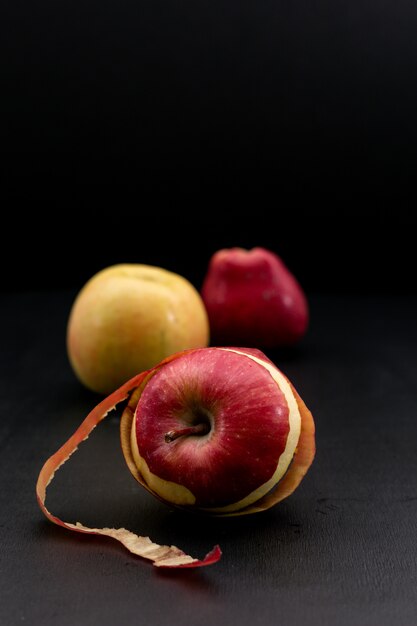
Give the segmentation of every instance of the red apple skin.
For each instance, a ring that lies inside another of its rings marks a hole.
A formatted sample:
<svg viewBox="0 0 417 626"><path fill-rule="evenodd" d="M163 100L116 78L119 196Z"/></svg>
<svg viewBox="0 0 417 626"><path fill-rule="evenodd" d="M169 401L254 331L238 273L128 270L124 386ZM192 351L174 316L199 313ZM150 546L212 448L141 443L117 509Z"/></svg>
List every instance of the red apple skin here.
<svg viewBox="0 0 417 626"><path fill-rule="evenodd" d="M201 290L201 294L209 316L212 344L217 345L243 345L250 347L274 348L293 345L301 339L307 330L309 316L307 299L298 281L275 253L260 247L251 249L233 248L220 250L212 256Z"/></svg>
<svg viewBox="0 0 417 626"><path fill-rule="evenodd" d="M277 463L286 446L289 429L289 409L284 395L266 368L244 355L217 348L190 351L158 370L145 386L135 412L136 435L139 453L153 474L164 480L187 487L195 497L195 507L227 506L244 498L272 477L277 467ZM165 434L198 422L207 422L211 431L205 435L183 436L167 444ZM259 357L263 353L253 351Z"/></svg>

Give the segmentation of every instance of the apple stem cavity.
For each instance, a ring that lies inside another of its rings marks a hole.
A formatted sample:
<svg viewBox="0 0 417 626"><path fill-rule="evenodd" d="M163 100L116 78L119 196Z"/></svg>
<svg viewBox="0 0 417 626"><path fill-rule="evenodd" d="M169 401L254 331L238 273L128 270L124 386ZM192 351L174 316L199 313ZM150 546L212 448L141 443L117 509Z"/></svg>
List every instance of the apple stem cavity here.
<svg viewBox="0 0 417 626"><path fill-rule="evenodd" d="M180 437L191 435L203 435L207 434L210 430L210 426L207 422L204 422L185 428L172 430L166 433L164 439L166 443L170 443L179 438Z"/></svg>

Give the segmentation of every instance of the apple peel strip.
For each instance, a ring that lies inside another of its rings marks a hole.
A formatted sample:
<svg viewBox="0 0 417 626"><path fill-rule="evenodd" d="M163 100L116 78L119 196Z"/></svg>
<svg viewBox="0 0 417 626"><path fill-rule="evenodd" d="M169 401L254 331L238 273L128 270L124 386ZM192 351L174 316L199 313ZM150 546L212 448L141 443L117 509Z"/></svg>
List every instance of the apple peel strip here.
<svg viewBox="0 0 417 626"><path fill-rule="evenodd" d="M315 443L315 424L311 413L298 393L292 384L288 381L298 405L301 417L301 431L296 450L291 464L287 471L283 477L272 491L264 495L261 499L245 508L240 511L232 512L227 515L234 516L257 513L267 510L285 499L293 493L299 485L310 467L314 459L316 450Z"/></svg>
<svg viewBox="0 0 417 626"><path fill-rule="evenodd" d="M123 528L92 528L85 526L79 522L75 524L63 521L48 510L45 504L47 488L52 481L56 472L70 457L78 448L79 444L86 440L97 425L121 402L127 399L132 391L141 386L153 370L139 374L131 379L97 405L88 415L75 432L45 463L40 472L36 486L36 492L38 503L46 518L55 524L72 531L89 534L107 536L120 542L133 554L152 561L154 565L160 568L194 568L215 564L221 557L220 546L216 546L201 560L191 557L175 546L161 546L151 541L149 537L141 537Z"/></svg>

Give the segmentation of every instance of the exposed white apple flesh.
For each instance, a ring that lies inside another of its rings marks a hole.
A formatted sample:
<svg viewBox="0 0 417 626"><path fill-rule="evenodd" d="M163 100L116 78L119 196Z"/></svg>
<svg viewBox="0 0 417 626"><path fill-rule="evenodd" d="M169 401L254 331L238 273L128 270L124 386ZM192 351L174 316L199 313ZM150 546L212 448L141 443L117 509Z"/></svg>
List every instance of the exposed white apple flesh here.
<svg viewBox="0 0 417 626"><path fill-rule="evenodd" d="M202 509L215 513L227 513L237 511L257 501L277 485L287 471L296 450L301 431L301 416L293 390L284 375L260 352L242 349L222 348L209 348L187 352L157 370L145 385L136 408L131 431L131 450L134 461L147 486L162 499L175 505Z"/></svg>

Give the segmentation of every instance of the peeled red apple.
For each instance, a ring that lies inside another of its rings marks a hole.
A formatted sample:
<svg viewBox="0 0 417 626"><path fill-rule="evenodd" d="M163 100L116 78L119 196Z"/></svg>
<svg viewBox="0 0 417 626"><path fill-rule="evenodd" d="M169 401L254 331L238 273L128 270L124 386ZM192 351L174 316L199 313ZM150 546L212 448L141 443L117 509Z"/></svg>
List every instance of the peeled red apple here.
<svg viewBox="0 0 417 626"><path fill-rule="evenodd" d="M179 275L158 267L138 264L122 264L106 268L91 278L77 296L70 314L67 332L67 346L70 362L79 379L89 388L99 393L108 393L139 372L149 369L171 354L185 349L206 346L209 340L209 328L206 310L199 294L189 281Z"/></svg>
<svg viewBox="0 0 417 626"><path fill-rule="evenodd" d="M70 438L45 462L38 477L36 492L40 508L50 521L69 530L114 538L134 554L150 560L157 566L167 568L199 567L216 563L222 556L218 545L201 560L191 557L173 545L161 546L124 528L92 528L82 524L64 521L49 511L46 505L46 492L55 474L113 408L121 402L128 400L121 419L121 445L129 469L138 482L159 499L173 506L214 515L241 515L265 510L291 494L297 487L313 462L315 451L315 430L312 415L288 380L263 353L256 349L219 347L194 349L172 355L156 366L131 378L94 408Z"/></svg>
<svg viewBox="0 0 417 626"><path fill-rule="evenodd" d="M257 350L228 348L207 348L188 351L173 358L153 371L145 384L134 393L123 415L121 426L123 451L128 465L135 478L152 493L167 503L184 508L191 508L214 514L250 513L268 507L290 494L297 486L314 458L314 425L311 415L288 380L263 353Z"/></svg>
<svg viewBox="0 0 417 626"><path fill-rule="evenodd" d="M307 299L299 283L276 254L261 247L251 249L233 248L220 250L212 256L202 287L201 294L209 316L212 342L217 345L243 345L266 348L273 348L291 345L299 341L306 331L309 317Z"/></svg>

